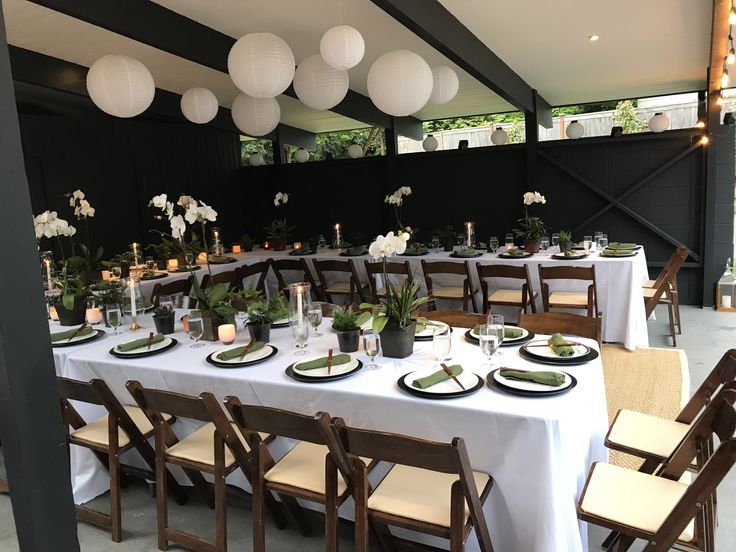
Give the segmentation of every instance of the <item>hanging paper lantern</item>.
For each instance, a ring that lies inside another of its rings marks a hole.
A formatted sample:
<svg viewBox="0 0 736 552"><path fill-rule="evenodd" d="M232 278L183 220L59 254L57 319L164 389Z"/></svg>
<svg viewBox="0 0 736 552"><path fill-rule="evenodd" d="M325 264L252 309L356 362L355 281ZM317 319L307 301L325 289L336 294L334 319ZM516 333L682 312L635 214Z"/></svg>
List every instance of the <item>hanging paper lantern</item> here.
<svg viewBox="0 0 736 552"><path fill-rule="evenodd" d="M432 91L433 83L432 71L426 62L416 53L406 50L397 50L382 55L374 62L369 71L367 79L367 86L369 95L374 104L382 111L392 116L407 116L421 109L427 102Z"/></svg>
<svg viewBox="0 0 736 552"><path fill-rule="evenodd" d="M86 84L89 95L96 106L104 112L117 117L128 118L138 115L147 109L152 102L155 94L155 85L152 75L142 62L130 57L122 55L105 55L94 62L87 73Z"/></svg>
<svg viewBox="0 0 736 552"><path fill-rule="evenodd" d="M457 75L454 70L446 66L439 66L432 68L433 82L433 86L431 94L429 98L429 102L435 104L443 104L453 99L456 95L459 89L459 80Z"/></svg>
<svg viewBox="0 0 736 552"><path fill-rule="evenodd" d="M502 145L507 143L508 139L508 134L503 128L499 126L491 133L491 140L494 145Z"/></svg>
<svg viewBox="0 0 736 552"><path fill-rule="evenodd" d="M320 53L322 58L328 66L338 70L346 70L351 68L358 64L363 58L365 50L365 43L363 38L359 31L352 27L347 25L341 25L329 29L323 36L320 42Z"/></svg>
<svg viewBox="0 0 736 552"><path fill-rule="evenodd" d="M249 156L248 160L250 165L253 166L259 166L263 165L264 161L263 156L259 153L253 153Z"/></svg>
<svg viewBox="0 0 736 552"><path fill-rule="evenodd" d="M358 144L351 144L348 148L347 152L349 157L353 159L360 158L364 157L364 151L362 147Z"/></svg>
<svg viewBox="0 0 736 552"><path fill-rule="evenodd" d="M280 121L280 107L277 101L273 98L253 98L243 94L239 94L234 101L231 108L232 117L234 122L239 129L246 134L252 136L262 136L274 130Z"/></svg>
<svg viewBox="0 0 736 552"><path fill-rule="evenodd" d="M648 122L648 126L651 131L657 133L663 132L669 127L670 121L666 115L661 112L657 112Z"/></svg>
<svg viewBox="0 0 736 552"><path fill-rule="evenodd" d="M299 99L307 106L320 111L330 109L342 101L348 91L349 79L347 72L335 69L327 65L320 55L315 54L302 61L297 68L294 77L294 89Z"/></svg>
<svg viewBox="0 0 736 552"><path fill-rule="evenodd" d="M431 134L423 140L422 145L424 150L428 152L435 151L438 147L439 144L437 139Z"/></svg>
<svg viewBox="0 0 736 552"><path fill-rule="evenodd" d="M581 138L584 134L585 130L582 124L577 121L578 120L573 120L568 126L566 130L566 135L571 139L577 139Z"/></svg>
<svg viewBox="0 0 736 552"><path fill-rule="evenodd" d="M308 161L309 159L309 155L308 151L302 148L300 148L295 152L294 156L295 160L300 163L304 163Z"/></svg>
<svg viewBox="0 0 736 552"><path fill-rule="evenodd" d="M232 80L241 91L254 98L274 98L286 90L294 77L295 69L295 60L291 49L284 40L272 33L250 33L240 38L232 47L228 56L228 71Z"/></svg>
<svg viewBox="0 0 736 552"><path fill-rule="evenodd" d="M210 122L217 114L219 107L217 99L213 92L206 88L197 87L189 89L182 95L180 103L182 112L187 119L193 123L202 124Z"/></svg>

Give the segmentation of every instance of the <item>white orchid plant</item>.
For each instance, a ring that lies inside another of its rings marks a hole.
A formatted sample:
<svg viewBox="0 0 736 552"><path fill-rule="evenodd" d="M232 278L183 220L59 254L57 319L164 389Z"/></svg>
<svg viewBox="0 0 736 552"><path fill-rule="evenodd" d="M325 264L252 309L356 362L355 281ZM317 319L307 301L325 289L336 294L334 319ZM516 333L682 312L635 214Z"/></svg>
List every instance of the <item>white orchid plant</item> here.
<svg viewBox="0 0 736 552"><path fill-rule="evenodd" d="M271 239L288 239L295 227L288 225L285 215L273 220L270 226L264 228L267 233L267 237ZM289 194L282 192L277 192L274 197L274 206L279 210L283 211L289 199Z"/></svg>
<svg viewBox="0 0 736 552"><path fill-rule="evenodd" d="M95 217L95 209L90 204L84 192L78 189L73 192L65 194L69 199L69 205L74 208L74 214L78 220Z"/></svg>
<svg viewBox="0 0 736 552"><path fill-rule="evenodd" d="M525 242L539 241L547 233L547 229L543 221L538 217L530 216L529 211L529 207L536 204L546 204L546 197L537 191L533 192L529 191L523 194L524 216L517 221L520 223L520 228L512 230L516 236L525 240Z"/></svg>
<svg viewBox="0 0 736 552"><path fill-rule="evenodd" d="M409 226L404 226L401 220L401 209L405 198L412 194L412 189L407 186L403 186L394 191L392 194L384 196L384 204L393 205L397 224L397 235L401 233L409 234L409 239L416 234L417 229L413 229Z"/></svg>
<svg viewBox="0 0 736 552"><path fill-rule="evenodd" d="M60 237L68 237L70 241L73 255L74 253L74 244L72 238L76 233L76 228L68 223L67 221L58 217L57 212L47 210L33 218L35 234L38 241L44 238L56 238L59 246L62 257L65 259L62 243Z"/></svg>

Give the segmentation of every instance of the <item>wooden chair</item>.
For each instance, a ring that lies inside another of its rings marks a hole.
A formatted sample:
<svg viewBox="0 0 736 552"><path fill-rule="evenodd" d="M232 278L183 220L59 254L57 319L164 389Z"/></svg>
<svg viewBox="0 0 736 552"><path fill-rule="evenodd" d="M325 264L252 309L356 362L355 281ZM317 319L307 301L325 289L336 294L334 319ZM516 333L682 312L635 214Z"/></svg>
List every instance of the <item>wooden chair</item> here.
<svg viewBox="0 0 736 552"><path fill-rule="evenodd" d="M155 429L158 548L166 551L170 541L192 550L204 552L225 552L227 541L226 501L226 476L240 467L248 478L252 457L249 453L250 445L228 419L216 398L210 393L203 393L196 397L171 392L144 388L138 381L130 381L125 385L140 407L150 419ZM216 524L215 541L211 542L193 534L168 526L167 500L168 484L163 472L167 463L182 467L195 486L210 503L214 502ZM173 413L179 417L205 422L202 427L180 441L164 421L163 411ZM283 515L272 497L269 503L277 525L285 526ZM206 473L214 476L214 498L211 489L201 473Z"/></svg>
<svg viewBox="0 0 736 552"><path fill-rule="evenodd" d="M333 317L334 312L339 306L334 304L320 301L313 301L312 304L314 306L318 306L321 308L323 317Z"/></svg>
<svg viewBox="0 0 736 552"><path fill-rule="evenodd" d="M258 276L257 282L255 286L255 290L262 293L266 294L266 279L272 261L269 257L267 260L251 264L245 264L237 268L233 290L236 291L245 289L244 280L254 276Z"/></svg>
<svg viewBox="0 0 736 552"><path fill-rule="evenodd" d="M320 260L314 259L313 264L322 288L325 299L331 303L335 303L332 296L343 296L347 298L346 303L352 303L357 294L360 302L367 302L367 296L368 286L361 282L354 263L352 259L344 260ZM348 280L339 280L329 284L326 273L335 273L343 275Z"/></svg>
<svg viewBox="0 0 736 552"><path fill-rule="evenodd" d="M152 289L151 302L155 307L159 307L159 300L161 296L182 294L184 297L188 297L191 291L192 283L192 276L190 275L189 277L172 281L167 283L156 283Z"/></svg>
<svg viewBox="0 0 736 552"><path fill-rule="evenodd" d="M478 312L475 297L475 291L472 287L471 281L470 264L467 260L463 263L446 261L427 262L422 258L421 263L428 294L434 299L463 301L463 310L468 311L468 300L471 301L473 312ZM432 274L449 274L465 276L462 286L445 286L435 287L432 280ZM431 310L437 307L431 302L428 308Z"/></svg>
<svg viewBox="0 0 736 552"><path fill-rule="evenodd" d="M677 274L687 258L688 254L687 247L680 245L673 254L674 259L669 262L669 265L655 282L656 287L648 288L643 288L643 293L645 305L645 315L648 320L658 304L666 304L668 308L668 312L670 331L673 342L673 346L676 346L676 333L682 333L675 329L680 328L679 315L679 298L677 290Z"/></svg>
<svg viewBox="0 0 736 552"><path fill-rule="evenodd" d="M526 329L535 333L548 334L558 333L583 337L596 340L601 347L602 342L602 314L600 313L595 317L588 317L575 314L559 312L549 312L530 314L526 314L520 311L518 321L518 326Z"/></svg>
<svg viewBox="0 0 736 552"><path fill-rule="evenodd" d="M534 314L536 310L535 300L537 296L537 292L533 290L527 264L520 266L516 265L488 264L487 265L477 264L476 266L480 282L483 299L483 313L489 314L492 305L519 307L525 314L529 306ZM503 278L519 280L522 282L521 289L497 289L490 294L487 278Z"/></svg>
<svg viewBox="0 0 736 552"><path fill-rule="evenodd" d="M338 507L350 496L353 486L352 473L348 457L340 451L335 454L327 455L332 450L336 450L335 437L328 414L321 412L311 417L273 408L241 404L237 397L227 397L225 403L235 423L256 453L252 455L251 478L253 486L252 514L253 530L253 551L265 552L265 528L263 522L263 495L269 491L276 492L281 497L297 498L325 505L326 551L337 551ZM276 462L264 444L257 431L299 440L298 444ZM340 472L340 476L332 472L332 467ZM308 523L305 517L302 523Z"/></svg>
<svg viewBox="0 0 736 552"><path fill-rule="evenodd" d="M648 280L643 283L644 293L648 293L646 289L657 289L667 277L668 273L674 264L679 262L679 259L684 257L683 263L680 263L680 269L687 257L687 246L680 244L673 252L667 262L662 269L655 280ZM673 309L675 318L675 324L678 334L681 334L681 324L679 296L677 284L677 273L678 269L671 280Z"/></svg>
<svg viewBox="0 0 736 552"><path fill-rule="evenodd" d="M394 550L394 545L410 543L389 533L389 525L424 533L450 540L450 551L457 552L462 550L470 531L474 529L482 552L492 552L493 548L482 506L493 486L493 477L472 470L463 438L456 437L449 443L439 443L401 435L347 427L342 419L332 420L338 439L337 444L341 449L353 459L354 496L355 502L355 551L363 552L369 551L369 522L375 530L383 550ZM374 489L367 479L367 468L361 456L394 463L387 475ZM416 543L411 543L411 550L438 549L421 547ZM331 466L331 477L335 477L335 468Z"/></svg>
<svg viewBox="0 0 736 552"><path fill-rule="evenodd" d="M386 281L379 289L377 280L377 276L382 275L384 271L384 266L382 262L373 262L365 260L365 267L368 277L371 294L371 302L376 305L380 299L386 295ZM409 261L400 262L396 261L386 263L385 270L386 274L391 274L403 276L408 283L413 283L413 276L411 267Z"/></svg>
<svg viewBox="0 0 736 552"><path fill-rule="evenodd" d="M102 379L96 379L86 382L59 377L57 381L63 416L67 443L87 448L93 451L103 464L108 467L110 486L110 514L100 512L81 505L76 505L77 519L111 530L112 541L119 543L122 539L122 528L120 486L121 471L151 480L156 469L155 453L147 440L154 434L154 429L144 413L138 407L122 405ZM79 414L72 404L71 400L102 406L109 413L88 423ZM120 455L133 448L138 451L150 470L121 465ZM164 466L161 476L169 483L178 504L187 502L187 495ZM168 427L175 419L169 414L162 414L163 423Z"/></svg>
<svg viewBox="0 0 736 552"><path fill-rule="evenodd" d="M445 323L452 327L470 328L487 323L487 314L481 314L471 313L464 311L442 310L435 310L427 313L427 318L436 321Z"/></svg>
<svg viewBox="0 0 736 552"><path fill-rule="evenodd" d="M540 264L538 267L544 312L548 312L551 308L585 309L589 318L599 314L595 270L595 266L586 267L572 266L544 266ZM582 280L591 282L586 292L572 292L558 291L550 293L548 280Z"/></svg>
<svg viewBox="0 0 736 552"><path fill-rule="evenodd" d="M288 300L289 298L289 287L285 277L284 272L295 272L302 275L301 279L293 280L308 282L311 287L312 294L318 301L323 301L324 297L321 286L315 280L305 258L295 259L291 258L289 259L273 259L270 263L277 280L278 289L282 291Z"/></svg>
<svg viewBox="0 0 736 552"><path fill-rule="evenodd" d="M238 269L233 269L233 270L216 273L210 276L210 273L204 274L201 284L201 289L205 289L220 284L224 284L228 286L228 288L233 288L237 283Z"/></svg>
<svg viewBox="0 0 736 552"><path fill-rule="evenodd" d="M626 551L637 538L647 540L644 552L666 552L676 545L707 552L715 552L715 506L713 497L720 483L736 462L736 413L733 404L736 399L736 391L729 389L720 394L692 426L683 440L656 475L639 472L604 463L596 463L592 466L577 506L578 516L581 520L611 529L614 533L609 545L609 550ZM694 456L703 467L688 485L684 476ZM708 446L715 434L721 443L711 454Z"/></svg>

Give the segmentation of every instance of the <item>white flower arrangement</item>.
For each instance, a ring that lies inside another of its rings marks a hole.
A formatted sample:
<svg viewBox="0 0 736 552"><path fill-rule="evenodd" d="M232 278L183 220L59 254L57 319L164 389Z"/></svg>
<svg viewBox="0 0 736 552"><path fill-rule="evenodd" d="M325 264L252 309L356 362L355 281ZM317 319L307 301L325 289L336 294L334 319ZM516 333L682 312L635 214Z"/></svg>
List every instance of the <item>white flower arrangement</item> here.
<svg viewBox="0 0 736 552"><path fill-rule="evenodd" d="M376 260L385 259L397 254L402 254L405 252L410 235L405 232L400 232L396 236L392 230L384 236L380 235L369 245L369 254Z"/></svg>
<svg viewBox="0 0 736 552"><path fill-rule="evenodd" d="M400 207L403 202L403 198L412 194L411 188L407 186L404 186L399 188L392 194L385 196L384 203L395 206Z"/></svg>
<svg viewBox="0 0 736 552"><path fill-rule="evenodd" d="M150 200L149 205L161 210L169 221L173 238L180 240L182 239L186 230L186 226L185 221L192 225L199 223L203 226L209 221L214 222L217 218L217 212L210 206L187 195L181 195L176 204L183 209L184 215L174 215L174 211L175 205L168 200L167 194L161 194L155 196ZM164 215L157 215L156 218L162 219Z"/></svg>
<svg viewBox="0 0 736 552"><path fill-rule="evenodd" d="M90 204L83 191L78 189L73 192L65 195L69 198L69 205L74 208L74 214L78 219L95 217L95 209Z"/></svg>
<svg viewBox="0 0 736 552"><path fill-rule="evenodd" d="M50 238L63 236L72 238L76 233L76 228L63 219L59 218L56 211L47 211L34 217L34 226L36 238L40 239L43 237Z"/></svg>
<svg viewBox="0 0 736 552"><path fill-rule="evenodd" d="M288 202L289 197L287 193L279 192L275 194L274 201L274 205L278 207L284 205Z"/></svg>
<svg viewBox="0 0 736 552"><path fill-rule="evenodd" d="M541 194L537 191L533 192L526 192L523 196L523 204L529 206L535 203L539 203L544 204L546 203L546 198Z"/></svg>

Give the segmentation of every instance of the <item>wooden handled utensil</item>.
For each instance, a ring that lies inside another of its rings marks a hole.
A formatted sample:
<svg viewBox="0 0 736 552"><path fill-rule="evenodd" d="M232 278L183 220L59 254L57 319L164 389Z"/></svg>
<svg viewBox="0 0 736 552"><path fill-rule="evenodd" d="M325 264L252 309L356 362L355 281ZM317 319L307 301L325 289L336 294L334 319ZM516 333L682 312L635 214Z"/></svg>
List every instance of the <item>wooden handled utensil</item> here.
<svg viewBox="0 0 736 552"><path fill-rule="evenodd" d="M453 373L451 369L444 363L441 363L441 366L446 373L464 390L466 389Z"/></svg>
<svg viewBox="0 0 736 552"><path fill-rule="evenodd" d="M328 350L327 367L328 375L330 375L331 371L333 354L333 350L332 348Z"/></svg>
<svg viewBox="0 0 736 552"><path fill-rule="evenodd" d="M68 342L75 337L82 331L86 328L87 324L87 322L85 322L68 338L67 342Z"/></svg>
<svg viewBox="0 0 736 552"><path fill-rule="evenodd" d="M256 341L255 339L251 339L251 341L246 346L241 354L238 361L242 361L245 356L252 350L255 345Z"/></svg>
<svg viewBox="0 0 736 552"><path fill-rule="evenodd" d="M149 332L149 335L147 343L147 350L151 351L150 350L154 336L154 332L150 331L152 332Z"/></svg>

